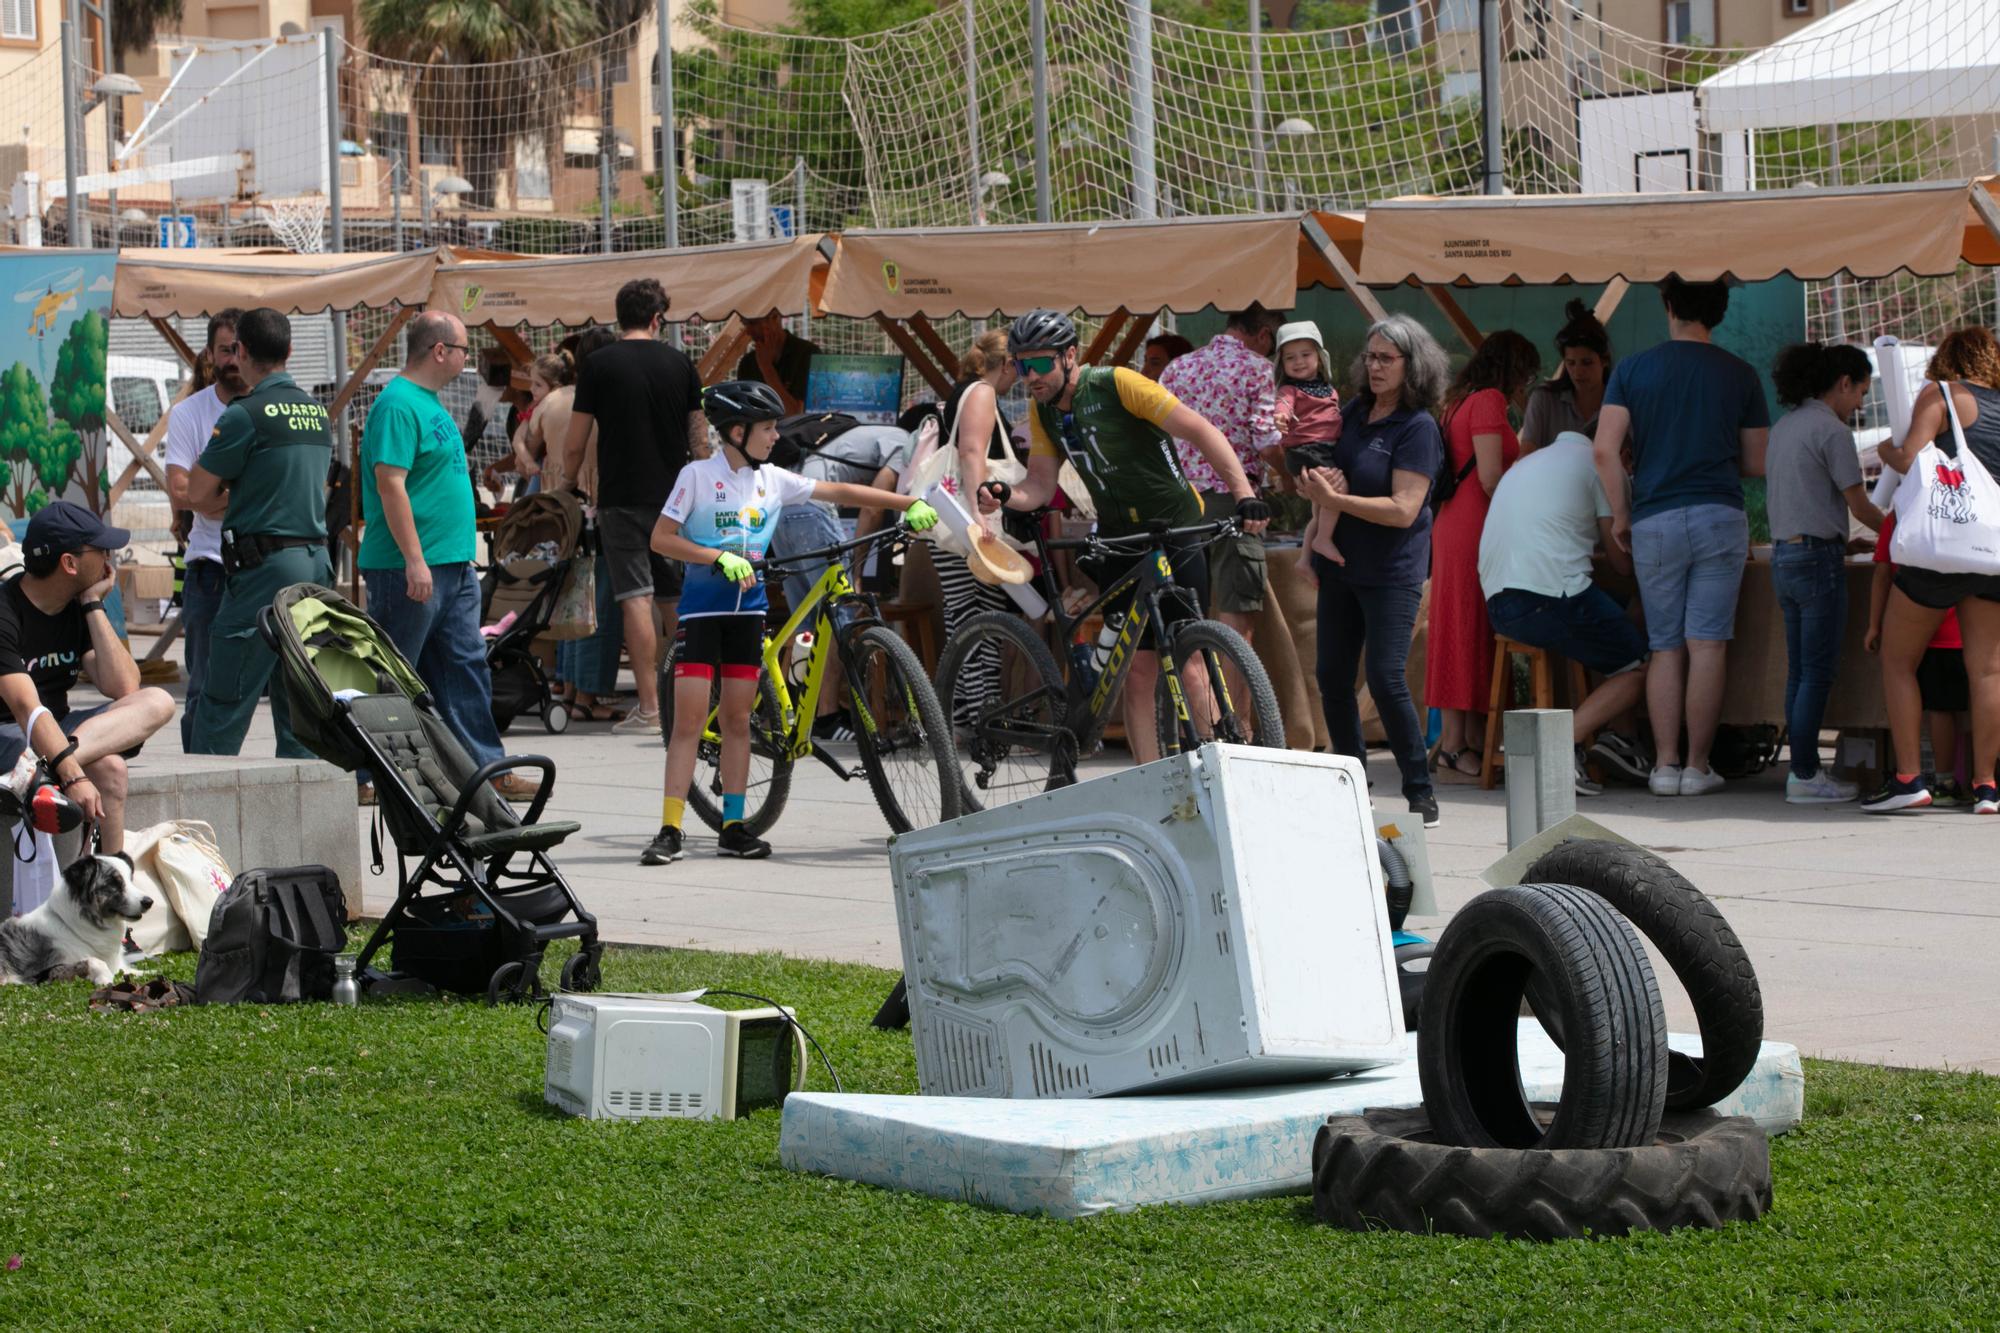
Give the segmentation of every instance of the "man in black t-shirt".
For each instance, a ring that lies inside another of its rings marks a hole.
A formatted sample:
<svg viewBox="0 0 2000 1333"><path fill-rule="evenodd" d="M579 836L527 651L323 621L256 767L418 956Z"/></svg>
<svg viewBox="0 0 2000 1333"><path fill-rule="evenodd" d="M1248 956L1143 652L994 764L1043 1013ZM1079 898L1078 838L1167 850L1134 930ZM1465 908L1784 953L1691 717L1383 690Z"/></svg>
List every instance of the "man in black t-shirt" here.
<svg viewBox="0 0 2000 1333"><path fill-rule="evenodd" d="M564 476L578 476L593 425L598 435L598 527L636 681L639 703L612 731L627 734L660 734L656 671L662 628L671 642L680 587L680 570L651 550L652 532L682 466L691 458L707 456L707 423L701 411L701 385L690 358L657 338L670 301L656 279L637 279L622 286L615 301L621 339L587 357L580 366L565 445Z"/></svg>
<svg viewBox="0 0 2000 1333"><path fill-rule="evenodd" d="M131 539L128 531L111 527L82 506L57 500L36 513L26 530L23 574L0 585L0 697L12 719L0 723L0 774L18 802L26 804L37 760L51 760L56 783L97 828L103 853L123 852L127 774L124 760L174 717L174 700L162 689L141 686L138 668L113 629L100 601L114 587L116 553ZM111 703L72 711L67 695L83 673Z"/></svg>

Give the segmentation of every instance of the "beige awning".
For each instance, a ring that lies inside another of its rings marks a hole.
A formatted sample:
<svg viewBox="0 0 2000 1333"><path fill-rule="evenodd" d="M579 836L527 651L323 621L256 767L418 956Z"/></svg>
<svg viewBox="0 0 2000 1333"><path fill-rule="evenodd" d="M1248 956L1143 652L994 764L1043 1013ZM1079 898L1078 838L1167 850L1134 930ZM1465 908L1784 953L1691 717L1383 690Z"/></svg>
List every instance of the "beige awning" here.
<svg viewBox="0 0 2000 1333"><path fill-rule="evenodd" d="M1278 309L1291 307L1302 284L1301 221L1296 215L1238 220L1046 224L843 233L825 286L824 311L835 316L892 318L1012 315L1043 305L1102 317L1118 310L1194 312L1210 306L1235 309L1257 302Z"/></svg>
<svg viewBox="0 0 2000 1333"><path fill-rule="evenodd" d="M670 299L669 319L721 321L733 315L796 314L804 313L821 237L816 234L783 241L590 256L530 256L485 260L451 257L439 268L429 293L431 306L458 314L468 325L561 324L573 326L615 322L615 297L623 283L646 276L660 280Z"/></svg>
<svg viewBox="0 0 2000 1333"><path fill-rule="evenodd" d="M1765 280L1785 273L1803 279L1826 279L1844 270L1858 277L1880 277L1903 270L1933 276L1954 273L1961 262L2000 264L2000 240L1989 232L1974 201L1990 207L1996 181L1826 189L1630 196L1537 196L1395 199L1369 207L1360 275L1370 285L1392 285L1411 280L1432 284L1469 283L1652 282L1674 273L1691 280Z"/></svg>
<svg viewBox="0 0 2000 1333"><path fill-rule="evenodd" d="M127 248L118 252L112 310L119 317L185 318L207 316L223 308L265 306L296 314L422 304L428 299L440 252L429 250L399 254L297 254L287 251L222 250L198 251Z"/></svg>

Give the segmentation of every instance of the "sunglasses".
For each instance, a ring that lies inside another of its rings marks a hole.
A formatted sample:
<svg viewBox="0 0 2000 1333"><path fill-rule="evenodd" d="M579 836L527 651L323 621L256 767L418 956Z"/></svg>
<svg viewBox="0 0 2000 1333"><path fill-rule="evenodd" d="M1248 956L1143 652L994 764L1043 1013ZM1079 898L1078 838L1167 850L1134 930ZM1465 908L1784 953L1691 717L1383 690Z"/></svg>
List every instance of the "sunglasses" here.
<svg viewBox="0 0 2000 1333"><path fill-rule="evenodd" d="M1020 374L1047 375L1055 370L1060 360L1060 356L1051 354L1016 358L1015 364Z"/></svg>

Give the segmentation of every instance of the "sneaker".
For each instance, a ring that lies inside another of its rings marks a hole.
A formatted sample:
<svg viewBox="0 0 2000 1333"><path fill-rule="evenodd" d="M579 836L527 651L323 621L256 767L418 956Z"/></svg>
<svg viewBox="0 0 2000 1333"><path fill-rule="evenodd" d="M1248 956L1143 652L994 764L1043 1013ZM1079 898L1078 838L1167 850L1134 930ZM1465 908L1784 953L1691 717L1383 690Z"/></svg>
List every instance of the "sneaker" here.
<svg viewBox="0 0 2000 1333"><path fill-rule="evenodd" d="M1921 776L1904 782L1891 777L1880 790L1861 804L1860 808L1863 812L1873 814L1889 814L1928 807L1933 804L1932 795Z"/></svg>
<svg viewBox="0 0 2000 1333"><path fill-rule="evenodd" d="M1975 785L1973 792L1973 803L1972 812L1977 815L1991 815L2000 814L2000 787L1991 784Z"/></svg>
<svg viewBox="0 0 2000 1333"><path fill-rule="evenodd" d="M648 713L635 706L625 717L612 725L611 734L624 735L657 736L661 734L660 716L658 710Z"/></svg>
<svg viewBox="0 0 2000 1333"><path fill-rule="evenodd" d="M1428 795L1408 797L1407 805L1410 813L1421 815L1425 829L1435 829L1440 826L1441 818L1438 804L1434 795Z"/></svg>
<svg viewBox="0 0 2000 1333"><path fill-rule="evenodd" d="M1838 780L1823 766L1812 778L1802 779L1794 774L1788 774L1786 784L1786 799L1788 803L1804 805L1845 803L1858 799L1859 789L1857 784Z"/></svg>
<svg viewBox="0 0 2000 1333"><path fill-rule="evenodd" d="M1661 797L1676 797L1682 794L1682 783L1683 769L1678 766L1659 766L1651 770L1648 781L1649 789L1653 795Z"/></svg>
<svg viewBox="0 0 2000 1333"><path fill-rule="evenodd" d="M845 709L817 719L812 729L814 739L833 743L853 742L859 737Z"/></svg>
<svg viewBox="0 0 2000 1333"><path fill-rule="evenodd" d="M1970 804L1972 799L1966 788L1955 779L1940 780L1931 785L1933 805L1939 807L1962 807Z"/></svg>
<svg viewBox="0 0 2000 1333"><path fill-rule="evenodd" d="M1651 769L1651 760L1636 743L1614 732L1601 732L1588 754L1607 768L1636 783L1649 783Z"/></svg>
<svg viewBox="0 0 2000 1333"><path fill-rule="evenodd" d="M357 785L356 793L358 806L366 807L377 805L377 798L376 789L373 784L366 783Z"/></svg>
<svg viewBox="0 0 2000 1333"><path fill-rule="evenodd" d="M1701 770L1691 767L1682 768L1679 795L1685 797L1705 795L1721 790L1726 784L1726 780L1712 769Z"/></svg>
<svg viewBox="0 0 2000 1333"><path fill-rule="evenodd" d="M744 824L734 823L725 825L718 837L717 854L748 859L759 859L770 856L772 850L771 844L752 835Z"/></svg>
<svg viewBox="0 0 2000 1333"><path fill-rule="evenodd" d="M4 781L5 790L13 796L17 807L25 807L29 800L30 788L38 766L38 761L31 746L23 750L15 767Z"/></svg>
<svg viewBox="0 0 2000 1333"><path fill-rule="evenodd" d="M1592 778L1587 768L1587 753L1584 746L1578 745L1575 749L1575 793L1584 796L1595 796L1603 794L1603 787Z"/></svg>
<svg viewBox="0 0 2000 1333"><path fill-rule="evenodd" d="M640 864L651 866L665 865L681 858L683 854L683 839L682 830L676 827L664 825L641 854Z"/></svg>

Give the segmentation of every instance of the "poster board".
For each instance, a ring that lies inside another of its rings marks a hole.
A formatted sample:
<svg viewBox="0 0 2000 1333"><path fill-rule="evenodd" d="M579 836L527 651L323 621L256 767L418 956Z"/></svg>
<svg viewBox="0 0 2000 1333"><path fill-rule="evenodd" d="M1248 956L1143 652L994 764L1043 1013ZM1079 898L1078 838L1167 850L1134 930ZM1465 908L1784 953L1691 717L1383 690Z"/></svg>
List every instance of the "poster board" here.
<svg viewBox="0 0 2000 1333"><path fill-rule="evenodd" d="M108 319L114 286L115 256L108 252L14 250L0 255L0 408L0 518L23 520L54 499L66 499L102 513L111 481L106 472Z"/></svg>
<svg viewBox="0 0 2000 1333"><path fill-rule="evenodd" d="M906 362L901 356L882 354L823 354L814 355L809 372L806 400L807 412L844 412L865 423L894 425L901 412Z"/></svg>

